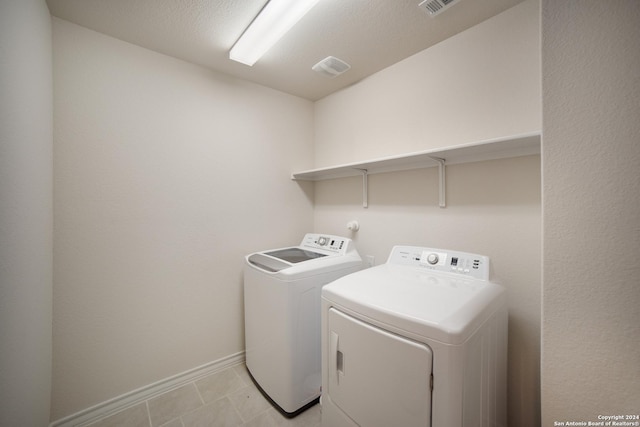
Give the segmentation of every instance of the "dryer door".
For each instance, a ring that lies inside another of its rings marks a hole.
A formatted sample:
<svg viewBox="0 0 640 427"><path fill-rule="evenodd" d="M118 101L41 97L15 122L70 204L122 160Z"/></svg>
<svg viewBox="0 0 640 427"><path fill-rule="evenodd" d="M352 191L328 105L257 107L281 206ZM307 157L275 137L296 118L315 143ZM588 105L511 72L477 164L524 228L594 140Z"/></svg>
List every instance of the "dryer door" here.
<svg viewBox="0 0 640 427"><path fill-rule="evenodd" d="M427 345L408 339L366 323L331 307L328 314L329 338L329 368L328 393L330 398L345 414L360 426L375 427L401 426L406 427L430 427L431 411L431 392L432 352Z"/></svg>

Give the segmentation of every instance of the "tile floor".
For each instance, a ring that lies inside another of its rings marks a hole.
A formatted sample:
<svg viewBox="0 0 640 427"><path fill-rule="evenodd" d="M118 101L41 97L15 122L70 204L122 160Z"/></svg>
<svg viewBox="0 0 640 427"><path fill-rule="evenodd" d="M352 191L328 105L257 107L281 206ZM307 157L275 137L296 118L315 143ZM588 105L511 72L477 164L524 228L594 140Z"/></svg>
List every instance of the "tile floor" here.
<svg viewBox="0 0 640 427"><path fill-rule="evenodd" d="M175 389L138 404L90 425L90 427L319 427L321 420L320 406L316 405L296 417L289 419L282 416L262 395L252 382L244 364L231 367Z"/></svg>

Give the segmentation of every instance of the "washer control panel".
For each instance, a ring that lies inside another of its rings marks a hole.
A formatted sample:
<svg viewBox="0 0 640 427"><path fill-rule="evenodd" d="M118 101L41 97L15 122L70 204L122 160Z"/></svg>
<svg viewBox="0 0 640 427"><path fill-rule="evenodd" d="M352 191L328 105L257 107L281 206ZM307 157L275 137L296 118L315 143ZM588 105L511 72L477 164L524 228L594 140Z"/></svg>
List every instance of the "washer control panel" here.
<svg viewBox="0 0 640 427"><path fill-rule="evenodd" d="M314 234L310 233L305 235L305 236L300 246L311 249L321 249L337 253L345 253L349 245L350 239L338 236L319 234Z"/></svg>
<svg viewBox="0 0 640 427"><path fill-rule="evenodd" d="M490 261L488 257L470 253L455 251L413 246L394 246L387 262L389 264L406 265L433 270L445 273L450 273L468 276L478 279L485 280L489 280L489 265Z"/></svg>

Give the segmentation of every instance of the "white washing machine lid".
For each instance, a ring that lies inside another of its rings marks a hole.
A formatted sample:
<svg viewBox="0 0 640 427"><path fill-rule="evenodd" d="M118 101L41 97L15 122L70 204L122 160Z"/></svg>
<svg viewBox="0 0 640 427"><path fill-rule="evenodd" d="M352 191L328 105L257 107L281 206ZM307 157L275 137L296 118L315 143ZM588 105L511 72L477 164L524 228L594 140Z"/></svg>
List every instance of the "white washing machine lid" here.
<svg viewBox="0 0 640 427"><path fill-rule="evenodd" d="M356 315L372 322L385 325L391 329L418 338L431 339L450 344L462 344L496 310L506 303L506 295L503 287L491 282L461 275L430 270L419 266L388 264L382 265L357 272L339 279L323 287L322 294L323 299Z"/></svg>
<svg viewBox="0 0 640 427"><path fill-rule="evenodd" d="M267 252L264 254L293 264L310 260L324 257L329 255L318 252L308 250L298 247L292 247L288 248L280 249Z"/></svg>
<svg viewBox="0 0 640 427"><path fill-rule="evenodd" d="M251 254L245 257L246 266L257 270L264 274L284 280L294 280L331 271L350 268L361 265L362 260L350 239L338 236L307 233L299 246L272 249Z"/></svg>

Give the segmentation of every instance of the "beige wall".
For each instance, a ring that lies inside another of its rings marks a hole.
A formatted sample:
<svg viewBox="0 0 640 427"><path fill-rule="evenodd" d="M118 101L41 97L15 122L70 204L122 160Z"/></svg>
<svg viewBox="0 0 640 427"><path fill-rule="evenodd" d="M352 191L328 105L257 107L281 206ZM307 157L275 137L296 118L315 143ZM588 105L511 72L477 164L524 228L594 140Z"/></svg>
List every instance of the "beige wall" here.
<svg viewBox="0 0 640 427"><path fill-rule="evenodd" d="M640 262L640 78L640 2L633 0L619 0L611 2L542 0L543 121L544 125L543 145L544 265L542 397L544 427L567 421L598 421L598 415L640 414Z"/></svg>
<svg viewBox="0 0 640 427"><path fill-rule="evenodd" d="M36 0L4 1L0 2L0 426L46 426L48 421L51 384L52 215L52 134L53 130L51 21L45 1Z"/></svg>
<svg viewBox="0 0 640 427"><path fill-rule="evenodd" d="M253 251L295 242L312 229L312 192L289 180L291 168L307 168L312 165L313 105L308 101L202 69L54 18L54 75L55 91L54 354L52 420L200 365L243 351L242 256Z"/></svg>
<svg viewBox="0 0 640 427"><path fill-rule="evenodd" d="M539 7L537 1L527 1L484 23L447 40L375 74L360 83L316 102L316 127L315 166L320 167L360 160L472 142L521 133L540 131L540 102Z"/></svg>
<svg viewBox="0 0 640 427"><path fill-rule="evenodd" d="M491 256L493 279L507 287L509 298L509 426L536 427L540 424L539 378L541 274L541 180L539 155L450 166L447 170L447 209L438 209L437 170L432 169L372 175L369 181L369 209L361 208L361 178L332 180L315 183L315 231L349 235L346 222L357 218L362 228L353 235L361 255L374 255L376 263L384 263L393 244L407 244L447 248L479 253ZM316 166L319 167L541 130L539 2L529 0L465 32L393 66L349 88L316 103Z"/></svg>

